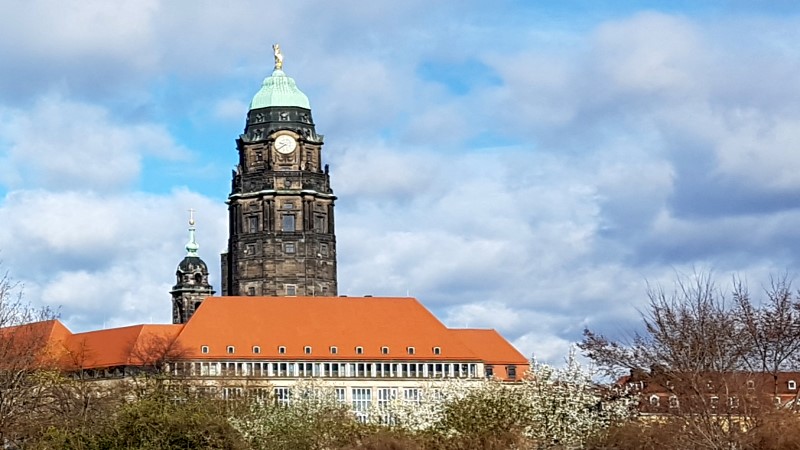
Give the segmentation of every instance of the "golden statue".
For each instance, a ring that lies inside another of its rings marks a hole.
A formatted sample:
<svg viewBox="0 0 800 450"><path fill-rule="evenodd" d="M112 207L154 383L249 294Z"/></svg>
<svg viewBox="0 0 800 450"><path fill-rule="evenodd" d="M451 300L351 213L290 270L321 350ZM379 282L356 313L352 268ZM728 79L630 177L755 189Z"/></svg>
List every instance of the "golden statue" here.
<svg viewBox="0 0 800 450"><path fill-rule="evenodd" d="M275 43L273 46L275 65L275 70L282 70L283 64L283 57L279 44Z"/></svg>

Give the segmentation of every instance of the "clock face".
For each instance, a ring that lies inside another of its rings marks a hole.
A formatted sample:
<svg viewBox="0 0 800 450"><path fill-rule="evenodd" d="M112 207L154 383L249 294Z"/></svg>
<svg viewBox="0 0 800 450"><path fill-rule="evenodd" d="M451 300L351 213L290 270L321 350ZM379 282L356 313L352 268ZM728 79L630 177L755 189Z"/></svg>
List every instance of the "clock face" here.
<svg viewBox="0 0 800 450"><path fill-rule="evenodd" d="M297 141L292 137L288 135L280 135L275 139L274 146L277 151L283 154L290 154L296 149L297 145Z"/></svg>

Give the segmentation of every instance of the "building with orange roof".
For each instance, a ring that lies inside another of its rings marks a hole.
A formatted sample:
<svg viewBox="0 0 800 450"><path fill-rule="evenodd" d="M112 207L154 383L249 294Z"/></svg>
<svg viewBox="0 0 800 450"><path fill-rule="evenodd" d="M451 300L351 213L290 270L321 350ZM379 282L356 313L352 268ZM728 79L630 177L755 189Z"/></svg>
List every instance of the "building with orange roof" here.
<svg viewBox="0 0 800 450"><path fill-rule="evenodd" d="M42 323L48 345L64 370L99 379L123 378L144 370L167 367L172 373L193 380L195 384L230 395L250 386L262 390L268 385L277 398L288 398L292 385L303 379L323 379L335 387L340 400L366 403L394 398L417 399L423 386L448 380L482 380L488 377L510 382L519 381L528 369L528 360L494 330L448 328L415 298L363 297L337 297L336 256L333 209L336 198L331 190L328 166L322 163L323 136L316 133L308 100L280 65L266 80L250 104L245 131L237 140L239 159L228 201L230 227L227 253L222 255L222 297L215 297L207 265L199 256L194 218L190 215L187 253L176 269L176 284L171 288L173 324L132 326L71 334L59 321Z"/></svg>

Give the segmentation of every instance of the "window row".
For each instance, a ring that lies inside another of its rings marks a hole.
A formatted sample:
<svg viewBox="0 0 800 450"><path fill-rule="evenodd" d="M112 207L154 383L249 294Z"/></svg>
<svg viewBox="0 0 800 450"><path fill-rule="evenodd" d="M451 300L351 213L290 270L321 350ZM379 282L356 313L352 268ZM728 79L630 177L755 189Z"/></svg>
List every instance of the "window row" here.
<svg viewBox="0 0 800 450"><path fill-rule="evenodd" d="M478 378L478 363L370 363L348 362L319 362L315 363L303 362L180 362L172 365L170 370L177 376L284 377L366 378Z"/></svg>
<svg viewBox="0 0 800 450"><path fill-rule="evenodd" d="M297 242L283 242L282 246L284 254L296 254L298 251ZM259 255L259 251L257 245L251 243L245 245L244 254L246 255L255 256ZM316 257L328 257L330 253L328 244L320 244Z"/></svg>
<svg viewBox="0 0 800 450"><path fill-rule="evenodd" d="M388 346L384 346L380 348L380 353L383 355L390 355L390 350ZM329 346L329 353L332 355L339 354L339 349L335 346ZM364 348L360 346L354 347L355 354L360 355L364 354ZM406 353L409 355L415 355L416 353L415 347L406 347ZM253 346L251 350L253 354L261 354L261 346ZM432 355L441 355L441 347L432 347ZM201 353L206 354L210 353L210 347L204 344L201 348ZM231 354L235 354L236 352L235 346L227 346L226 353ZM286 346L277 346L278 354L286 354ZM305 346L303 352L305 354L312 355L312 346Z"/></svg>
<svg viewBox="0 0 800 450"><path fill-rule="evenodd" d="M299 231L297 225L297 214L291 214L283 213L280 217L280 231L287 232L294 232ZM314 214L313 219L313 231L319 233L329 233L328 219L326 214ZM245 231L249 233L256 233L261 231L260 223L260 219L258 215L248 215L245 220L246 226ZM268 224L264 227L267 228Z"/></svg>

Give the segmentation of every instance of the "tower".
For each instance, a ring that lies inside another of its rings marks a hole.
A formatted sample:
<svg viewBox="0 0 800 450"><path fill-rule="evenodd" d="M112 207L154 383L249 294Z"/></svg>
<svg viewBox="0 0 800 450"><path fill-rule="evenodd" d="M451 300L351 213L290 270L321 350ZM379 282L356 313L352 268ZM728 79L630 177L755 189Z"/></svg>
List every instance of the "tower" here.
<svg viewBox="0 0 800 450"><path fill-rule="evenodd" d="M195 224L192 211L190 209L189 232L189 241L186 245L187 254L179 264L176 273L177 280L171 291L173 310L173 324L179 324L186 323L207 296L212 296L215 292L209 282L208 277L209 273L206 263L198 256L197 251L199 247L195 238Z"/></svg>
<svg viewBox="0 0 800 450"><path fill-rule="evenodd" d="M232 175L231 193L228 200L229 212L229 236L227 252L221 255L223 295L292 296L337 296L336 257L336 243L334 231L334 203L336 199L331 188L327 164L322 163L323 136L316 133L308 98L297 87L295 81L283 72L283 55L275 44L275 70L266 78L250 104L244 131L236 141L240 161Z"/></svg>

